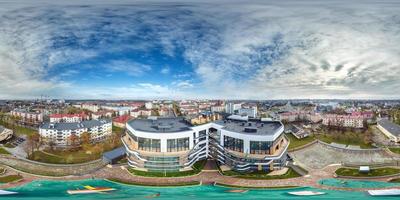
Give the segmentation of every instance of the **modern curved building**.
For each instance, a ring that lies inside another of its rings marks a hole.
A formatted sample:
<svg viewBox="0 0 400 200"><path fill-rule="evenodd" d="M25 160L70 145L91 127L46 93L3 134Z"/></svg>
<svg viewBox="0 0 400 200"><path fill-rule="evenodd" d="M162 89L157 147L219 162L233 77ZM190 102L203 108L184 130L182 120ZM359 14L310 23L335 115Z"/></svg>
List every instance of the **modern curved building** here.
<svg viewBox="0 0 400 200"><path fill-rule="evenodd" d="M180 171L189 170L195 162L203 159L212 158L219 162L219 164L224 165L234 170L243 172L260 170L265 171L271 171L285 165L287 154L288 141L283 134L284 128L282 123L277 121L270 121L250 120L246 118L229 119L216 121L197 126L193 126L183 118L156 118L154 119L140 119L132 120L127 123L127 130L126 134L122 139L126 149L130 166L138 169L152 171Z"/></svg>

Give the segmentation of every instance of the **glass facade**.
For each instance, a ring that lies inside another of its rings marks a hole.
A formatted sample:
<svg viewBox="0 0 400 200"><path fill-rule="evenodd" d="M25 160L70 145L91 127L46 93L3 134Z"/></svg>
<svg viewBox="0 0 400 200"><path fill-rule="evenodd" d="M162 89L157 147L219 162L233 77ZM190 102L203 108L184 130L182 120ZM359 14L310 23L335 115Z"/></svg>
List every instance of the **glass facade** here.
<svg viewBox="0 0 400 200"><path fill-rule="evenodd" d="M170 152L184 151L189 150L189 137L184 137L186 138L172 139L168 139L167 142L167 151Z"/></svg>
<svg viewBox="0 0 400 200"><path fill-rule="evenodd" d="M239 139L227 136L224 136L224 147L230 150L239 152L243 152L243 140L241 139Z"/></svg>
<svg viewBox="0 0 400 200"><path fill-rule="evenodd" d="M160 139L152 139L137 137L138 143L138 149L140 150L154 152L160 152L161 150L160 143Z"/></svg>
<svg viewBox="0 0 400 200"><path fill-rule="evenodd" d="M270 154L270 148L272 144L272 142L258 141L250 141L250 153L253 154Z"/></svg>

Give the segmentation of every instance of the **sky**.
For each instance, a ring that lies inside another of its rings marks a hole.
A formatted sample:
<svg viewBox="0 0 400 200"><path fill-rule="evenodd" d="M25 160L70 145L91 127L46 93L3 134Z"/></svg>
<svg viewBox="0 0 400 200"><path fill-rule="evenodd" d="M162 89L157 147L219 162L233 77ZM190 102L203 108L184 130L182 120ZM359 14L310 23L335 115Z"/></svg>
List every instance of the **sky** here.
<svg viewBox="0 0 400 200"><path fill-rule="evenodd" d="M308 0L281 0L235 1L231 0L193 1L130 1L126 0L104 1L84 1L72 0L64 3L50 0L0 0L0 99L33 99L43 95L53 98L80 99L260 99L347 98L356 99L400 99L400 1L396 0Z"/></svg>

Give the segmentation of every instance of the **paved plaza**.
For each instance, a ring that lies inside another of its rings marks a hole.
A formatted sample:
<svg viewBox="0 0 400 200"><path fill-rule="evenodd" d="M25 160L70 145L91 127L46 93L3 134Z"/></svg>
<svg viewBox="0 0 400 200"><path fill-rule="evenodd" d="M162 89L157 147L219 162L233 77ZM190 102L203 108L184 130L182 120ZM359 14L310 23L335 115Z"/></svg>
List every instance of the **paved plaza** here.
<svg viewBox="0 0 400 200"><path fill-rule="evenodd" d="M332 164L340 164L344 163L349 164L356 164L368 163L371 165L381 163L387 163L396 161L400 161L400 157L394 157L386 152L385 150L348 150L331 147L324 144L318 142L311 145L305 148L295 151L290 154L296 162L309 169L322 169L322 168Z"/></svg>

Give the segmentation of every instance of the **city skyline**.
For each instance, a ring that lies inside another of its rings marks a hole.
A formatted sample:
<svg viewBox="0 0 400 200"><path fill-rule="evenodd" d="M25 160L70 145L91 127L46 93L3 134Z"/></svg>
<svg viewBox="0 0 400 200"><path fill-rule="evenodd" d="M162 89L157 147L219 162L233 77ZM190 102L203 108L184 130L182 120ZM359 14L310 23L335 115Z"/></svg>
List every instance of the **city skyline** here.
<svg viewBox="0 0 400 200"><path fill-rule="evenodd" d="M75 0L67 3L55 3L47 0L33 2L22 0L18 1L1 1L0 20L0 99L33 99L45 95L54 98L77 99L250 99L258 100L269 99L399 99L400 89L400 44L400 7L397 1L351 1L332 0L321 3L311 1L288 1L282 2L266 1L236 2L226 1L145 1L94 1L84 2Z"/></svg>

